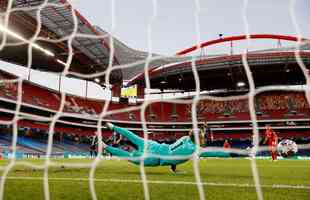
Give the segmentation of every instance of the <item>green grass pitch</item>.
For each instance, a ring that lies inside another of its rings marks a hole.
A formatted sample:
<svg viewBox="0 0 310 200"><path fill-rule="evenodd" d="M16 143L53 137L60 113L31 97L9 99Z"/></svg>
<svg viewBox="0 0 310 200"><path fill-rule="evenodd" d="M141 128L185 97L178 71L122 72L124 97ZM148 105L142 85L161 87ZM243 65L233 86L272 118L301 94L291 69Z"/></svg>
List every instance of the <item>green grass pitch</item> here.
<svg viewBox="0 0 310 200"><path fill-rule="evenodd" d="M246 199L257 199L255 188L251 171L250 160L244 159L204 159L200 161L200 172L203 184L206 199L213 199L218 200L229 199L233 200ZM257 164L259 172L264 198L274 200L303 200L310 199L310 161L294 160L280 160L276 163L269 160L257 160ZM139 167L131 164L125 161L109 160L104 160L99 163L95 173L95 186L98 199L117 200L123 200L127 199L131 200L144 199L143 188L140 175ZM172 174L167 167L160 167L146 168L149 190L151 199L167 200L176 199L178 200L199 199L192 161L178 166L178 170L182 172L178 174ZM89 167L68 167L67 164L75 164L80 163L89 164L93 161L89 159L60 159L52 161L66 167L56 166L49 168L49 185L51 199L91 199L88 181L89 173ZM40 199L44 199L43 186L43 170L37 169L35 170L28 166L22 165L16 165L10 171L6 180L4 199L29 199L33 200ZM21 160L37 165L42 165L45 160ZM4 160L0 162L3 171L8 162Z"/></svg>

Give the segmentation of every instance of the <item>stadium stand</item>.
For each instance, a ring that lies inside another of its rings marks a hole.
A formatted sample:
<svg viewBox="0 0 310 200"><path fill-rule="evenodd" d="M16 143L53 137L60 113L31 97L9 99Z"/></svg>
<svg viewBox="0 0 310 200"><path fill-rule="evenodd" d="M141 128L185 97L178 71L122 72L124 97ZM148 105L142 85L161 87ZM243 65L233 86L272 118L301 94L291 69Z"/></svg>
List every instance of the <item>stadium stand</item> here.
<svg viewBox="0 0 310 200"><path fill-rule="evenodd" d="M282 118L290 114L294 117L304 117L309 115L309 107L303 93L295 92L277 92L260 94L256 96L256 109L261 112L260 118L264 119L269 118L271 119ZM248 110L248 102L245 98L244 100L224 101L201 100L197 107L197 113L200 119L211 120L218 120L225 119L225 117L233 117L238 120L249 119ZM155 122L167 122L173 119L178 122L186 122L190 121L191 113L191 104L177 104L161 102L156 102L149 105L146 111L147 120ZM23 85L23 102L32 105L47 109L58 110L60 103L60 94L56 91L50 90L24 80ZM92 100L70 95L67 95L65 106L65 112L91 116L95 117L99 115L105 102ZM110 120L112 119L122 121L140 121L140 113L139 109L134 111L113 114L113 116L106 116ZM1 89L0 96L6 99L16 100L17 89L17 85L13 83L1 83ZM109 111L115 112L122 109L130 107L130 106L112 102L109 107Z"/></svg>
<svg viewBox="0 0 310 200"><path fill-rule="evenodd" d="M36 157L41 156L46 154L47 146L47 139L42 139L44 138L38 139L37 137L22 135L19 134L17 141L17 152L21 154L23 154L27 157L34 156ZM52 156L62 156L65 154L74 154L79 155L83 154L87 155L88 151L88 144L84 143L79 144L75 142L71 141L68 138L61 141L54 140L53 146L52 149ZM6 153L11 151L10 147L12 140L12 136L11 134L7 134L2 132L0 135L0 145L2 152L6 152ZM43 131L40 131L41 135L40 135L42 138L42 134L47 134Z"/></svg>

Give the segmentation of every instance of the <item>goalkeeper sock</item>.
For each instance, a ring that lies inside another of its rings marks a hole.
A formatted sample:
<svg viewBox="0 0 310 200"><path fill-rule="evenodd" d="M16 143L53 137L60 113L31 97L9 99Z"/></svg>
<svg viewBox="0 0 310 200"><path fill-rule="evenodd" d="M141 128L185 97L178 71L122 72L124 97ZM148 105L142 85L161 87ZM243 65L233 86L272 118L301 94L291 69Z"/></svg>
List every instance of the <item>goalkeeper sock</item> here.
<svg viewBox="0 0 310 200"><path fill-rule="evenodd" d="M114 126L112 123L107 122L106 125L107 128L111 130L113 130Z"/></svg>
<svg viewBox="0 0 310 200"><path fill-rule="evenodd" d="M103 141L102 140L102 145L103 149L107 148L109 146Z"/></svg>

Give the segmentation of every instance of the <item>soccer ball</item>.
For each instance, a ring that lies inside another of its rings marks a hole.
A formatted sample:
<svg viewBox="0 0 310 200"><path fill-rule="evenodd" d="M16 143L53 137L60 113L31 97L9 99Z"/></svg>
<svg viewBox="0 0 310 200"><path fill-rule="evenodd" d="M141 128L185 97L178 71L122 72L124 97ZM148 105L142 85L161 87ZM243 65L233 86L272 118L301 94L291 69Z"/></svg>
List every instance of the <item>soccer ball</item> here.
<svg viewBox="0 0 310 200"><path fill-rule="evenodd" d="M297 145L294 141L287 139L282 140L278 145L277 148L278 153L283 157L291 157L295 155L297 153L298 149Z"/></svg>

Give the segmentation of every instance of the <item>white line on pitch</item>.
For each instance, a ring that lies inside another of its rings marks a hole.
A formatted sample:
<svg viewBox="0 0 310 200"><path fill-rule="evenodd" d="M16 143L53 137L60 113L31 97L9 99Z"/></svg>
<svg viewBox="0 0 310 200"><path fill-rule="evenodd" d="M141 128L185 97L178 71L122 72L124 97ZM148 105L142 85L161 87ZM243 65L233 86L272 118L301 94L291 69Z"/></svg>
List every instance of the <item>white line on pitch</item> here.
<svg viewBox="0 0 310 200"><path fill-rule="evenodd" d="M202 182L202 185L210 186L225 187L231 187L250 188L255 187L255 185L251 184L224 183L218 182ZM270 185L261 185L261 187L266 188L270 188L289 189L299 189L310 190L310 186L304 185L297 185L277 184L274 184ZM150 184L164 184L185 185L197 185L197 183L196 182L186 181L168 181L152 180L148 180L147 183ZM124 183L142 183L142 181L137 179L92 179L96 182L105 182ZM55 178L51 177L50 176L49 181L89 181L89 179L87 178ZM7 179L12 180L43 180L43 177L7 177Z"/></svg>

